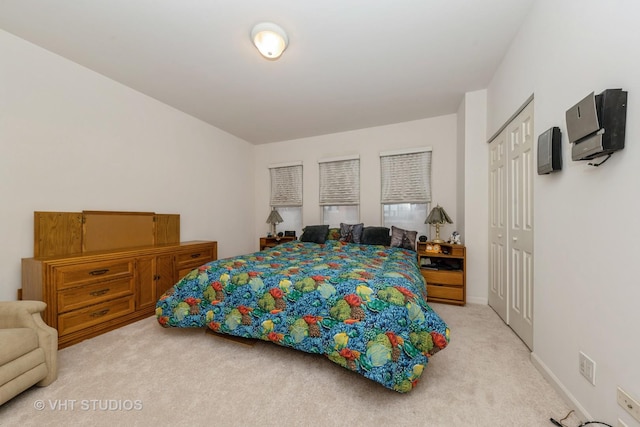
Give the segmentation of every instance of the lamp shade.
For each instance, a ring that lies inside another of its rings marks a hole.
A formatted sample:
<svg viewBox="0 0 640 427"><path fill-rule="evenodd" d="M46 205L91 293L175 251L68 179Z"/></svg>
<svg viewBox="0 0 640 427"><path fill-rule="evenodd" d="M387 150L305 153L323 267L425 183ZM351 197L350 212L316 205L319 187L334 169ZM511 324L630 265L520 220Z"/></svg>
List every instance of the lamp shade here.
<svg viewBox="0 0 640 427"><path fill-rule="evenodd" d="M433 225L438 224L453 223L453 222L444 209L438 205L433 208L426 219L425 224L429 224Z"/></svg>
<svg viewBox="0 0 640 427"><path fill-rule="evenodd" d="M425 221L426 224L434 225L436 228L436 235L434 239L431 240L435 243L445 243L440 237L440 227L446 223L453 223L453 222L444 209L438 205L432 209Z"/></svg>
<svg viewBox="0 0 640 427"><path fill-rule="evenodd" d="M288 37L284 30L279 26L273 23L265 22L256 25L252 30L251 35L252 42L263 56L268 59L278 59L288 46Z"/></svg>
<svg viewBox="0 0 640 427"><path fill-rule="evenodd" d="M270 213L267 219L266 223L273 224L277 224L283 222L283 220L281 216L277 210L273 209Z"/></svg>

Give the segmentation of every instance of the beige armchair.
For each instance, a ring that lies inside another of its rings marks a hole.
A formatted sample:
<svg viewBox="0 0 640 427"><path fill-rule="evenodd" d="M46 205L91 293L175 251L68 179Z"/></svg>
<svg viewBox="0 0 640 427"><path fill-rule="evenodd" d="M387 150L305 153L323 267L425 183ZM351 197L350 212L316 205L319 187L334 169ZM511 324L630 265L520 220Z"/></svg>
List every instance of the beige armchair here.
<svg viewBox="0 0 640 427"><path fill-rule="evenodd" d="M57 359L58 337L57 330L45 324L40 314L47 307L43 301L12 301L10 302L0 302L0 405L34 385L47 386L57 378Z"/></svg>

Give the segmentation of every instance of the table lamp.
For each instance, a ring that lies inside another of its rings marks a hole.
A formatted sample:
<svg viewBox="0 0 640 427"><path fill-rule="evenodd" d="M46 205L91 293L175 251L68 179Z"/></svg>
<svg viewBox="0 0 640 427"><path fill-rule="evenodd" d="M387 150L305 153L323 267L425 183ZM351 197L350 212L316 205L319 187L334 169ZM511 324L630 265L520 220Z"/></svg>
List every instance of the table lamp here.
<svg viewBox="0 0 640 427"><path fill-rule="evenodd" d="M268 223L272 225L271 233L272 237L276 235L276 224L284 222L278 211L274 208L272 208L272 210L269 215L266 221L266 223Z"/></svg>
<svg viewBox="0 0 640 427"><path fill-rule="evenodd" d="M444 209L438 205L432 209L424 223L426 224L434 225L436 228L436 234L435 239L430 240L435 243L444 243L444 240L441 239L439 233L439 228L446 223L453 223L453 222Z"/></svg>

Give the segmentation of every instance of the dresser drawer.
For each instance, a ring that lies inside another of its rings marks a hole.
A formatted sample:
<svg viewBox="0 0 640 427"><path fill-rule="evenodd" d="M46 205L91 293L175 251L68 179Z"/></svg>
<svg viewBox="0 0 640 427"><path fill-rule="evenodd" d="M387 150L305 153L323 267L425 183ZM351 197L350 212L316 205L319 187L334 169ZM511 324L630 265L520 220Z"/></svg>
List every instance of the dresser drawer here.
<svg viewBox="0 0 640 427"><path fill-rule="evenodd" d="M132 260L119 260L107 262L107 261L58 267L55 268L55 275L58 289L63 289L94 282L133 277L134 265Z"/></svg>
<svg viewBox="0 0 640 427"><path fill-rule="evenodd" d="M427 284L434 284L457 285L462 285L464 277L462 271L449 270L435 270L421 269L421 272Z"/></svg>
<svg viewBox="0 0 640 427"><path fill-rule="evenodd" d="M202 265L214 260L213 252L213 248L206 248L201 250L195 250L178 254L176 262L178 274L178 280L182 279L186 275L196 268Z"/></svg>
<svg viewBox="0 0 640 427"><path fill-rule="evenodd" d="M427 285L427 298L440 298L444 299L462 301L463 299L463 287L456 287L433 285Z"/></svg>
<svg viewBox="0 0 640 427"><path fill-rule="evenodd" d="M197 267L206 263L213 260L213 252L212 248L206 248L201 250L195 250L178 254L176 262L177 262L178 269L182 269L191 266Z"/></svg>
<svg viewBox="0 0 640 427"><path fill-rule="evenodd" d="M129 296L103 303L94 305L66 313L58 316L58 331L60 335L72 333L94 325L100 324L105 322L133 312L134 310L134 296Z"/></svg>
<svg viewBox="0 0 640 427"><path fill-rule="evenodd" d="M187 267L189 268L184 268L180 270L178 270L178 277L177 275L178 281L195 269L196 267Z"/></svg>
<svg viewBox="0 0 640 427"><path fill-rule="evenodd" d="M133 294L135 282L132 278L124 278L73 288L69 288L58 292L58 312L62 313L101 302Z"/></svg>

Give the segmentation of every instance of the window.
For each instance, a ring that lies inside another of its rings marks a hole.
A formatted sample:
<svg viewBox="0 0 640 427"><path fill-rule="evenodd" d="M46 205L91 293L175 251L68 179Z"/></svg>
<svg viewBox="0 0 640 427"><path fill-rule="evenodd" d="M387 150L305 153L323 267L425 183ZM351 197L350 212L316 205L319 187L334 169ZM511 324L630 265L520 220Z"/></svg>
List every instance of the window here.
<svg viewBox="0 0 640 427"><path fill-rule="evenodd" d="M302 229L302 163L288 163L290 164L271 165L269 166L271 182L271 191L270 206L276 208L284 221L276 226L276 231L289 230L295 230L297 236L300 236Z"/></svg>
<svg viewBox="0 0 640 427"><path fill-rule="evenodd" d="M403 203L399 204L383 204L383 224L388 227L395 226L407 230L415 230L422 234L426 232L428 225L424 223L428 215L429 204L407 203Z"/></svg>
<svg viewBox="0 0 640 427"><path fill-rule="evenodd" d="M394 226L423 233L427 232L427 226L424 222L428 214L429 205L431 201L431 148L424 148L380 153L381 177L381 201L383 213L383 225L387 227Z"/></svg>
<svg viewBox="0 0 640 427"><path fill-rule="evenodd" d="M322 206L323 224L331 225L329 227L338 227L340 223L351 224L355 224L359 222L359 205L351 206L344 205L346 206Z"/></svg>
<svg viewBox="0 0 640 427"><path fill-rule="evenodd" d="M291 230L296 231L296 236L299 237L302 233L302 207L278 207L277 209L283 220L284 221L276 226L276 231Z"/></svg>
<svg viewBox="0 0 640 427"><path fill-rule="evenodd" d="M319 160L319 171L320 191L319 202L322 209L323 224L327 224L335 228L341 223L357 223L359 219L360 185L360 163L357 155L337 158Z"/></svg>

